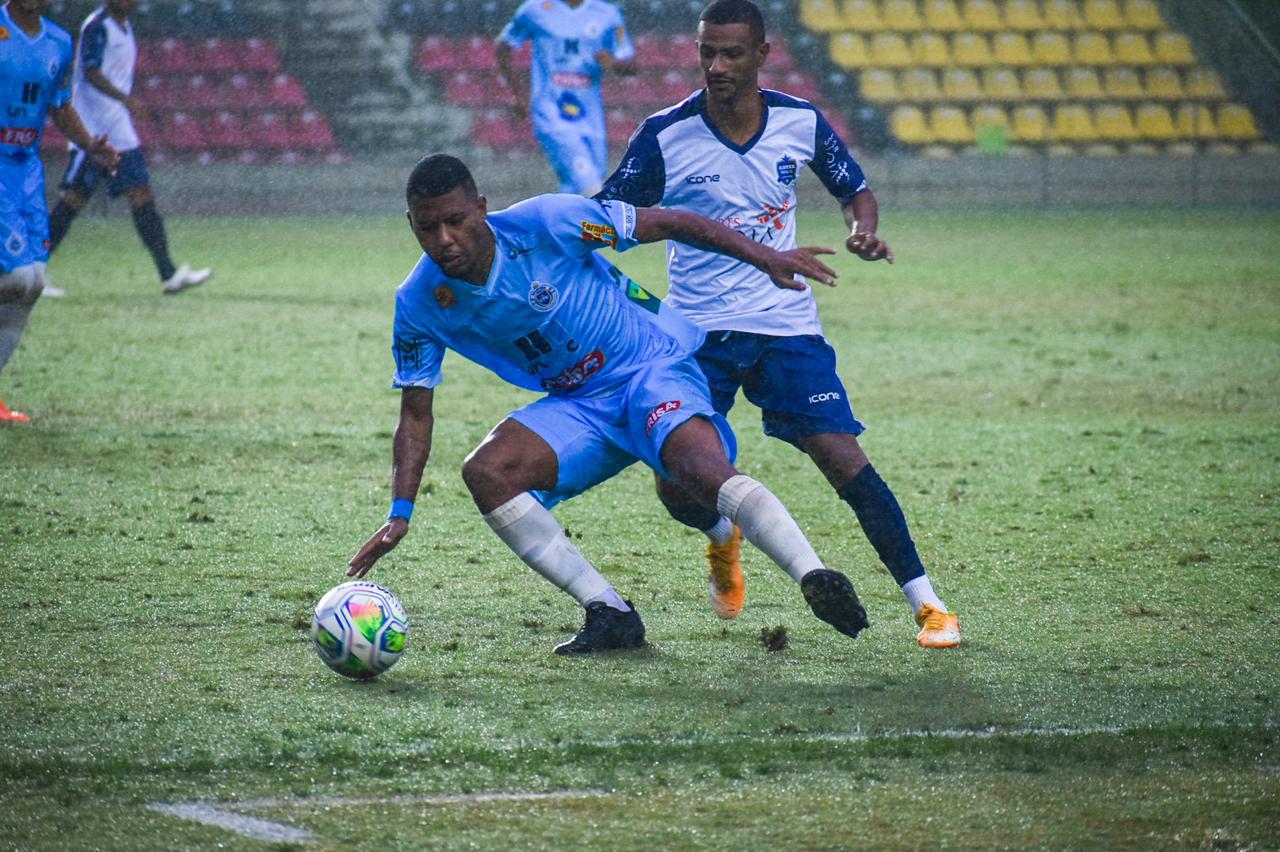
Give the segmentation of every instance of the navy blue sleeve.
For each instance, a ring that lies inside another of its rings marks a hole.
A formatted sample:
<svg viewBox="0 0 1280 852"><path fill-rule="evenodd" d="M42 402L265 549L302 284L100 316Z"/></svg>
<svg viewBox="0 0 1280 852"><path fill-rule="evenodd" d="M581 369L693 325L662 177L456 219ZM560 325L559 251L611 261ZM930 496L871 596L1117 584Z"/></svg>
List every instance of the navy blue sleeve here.
<svg viewBox="0 0 1280 852"><path fill-rule="evenodd" d="M606 180L602 188L594 197L598 201L620 200L637 207L649 207L661 204L665 191L665 166L660 146L656 136L645 123L634 133L617 168Z"/></svg>
<svg viewBox="0 0 1280 852"><path fill-rule="evenodd" d="M838 199L842 205L848 203L855 195L869 188L863 172L844 143L819 110L815 109L816 121L814 155L809 164L810 168L820 179L831 195Z"/></svg>
<svg viewBox="0 0 1280 852"><path fill-rule="evenodd" d="M104 61L108 35L105 26L99 18L86 26L81 36L81 42L79 48L80 60L84 69L101 68Z"/></svg>

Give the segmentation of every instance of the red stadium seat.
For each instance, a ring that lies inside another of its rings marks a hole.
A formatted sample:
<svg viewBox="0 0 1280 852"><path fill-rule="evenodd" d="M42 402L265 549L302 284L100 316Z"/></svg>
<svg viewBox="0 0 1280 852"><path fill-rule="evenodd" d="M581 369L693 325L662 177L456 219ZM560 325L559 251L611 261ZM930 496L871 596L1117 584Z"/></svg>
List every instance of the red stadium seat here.
<svg viewBox="0 0 1280 852"><path fill-rule="evenodd" d="M245 71L252 71L270 73L277 73L282 70L283 64L274 45L263 39L254 37L248 39L241 44L239 52L240 56L240 68Z"/></svg>
<svg viewBox="0 0 1280 852"><path fill-rule="evenodd" d="M471 106L514 102L514 97L508 87L496 84L488 74L479 79L466 71L453 73L447 82L445 89L446 99L452 103Z"/></svg>
<svg viewBox="0 0 1280 852"><path fill-rule="evenodd" d="M307 105L308 101L305 90L300 82L286 74L277 74L272 80L265 93L265 100L268 105L275 107L302 107Z"/></svg>
<svg viewBox="0 0 1280 852"><path fill-rule="evenodd" d="M221 150L238 151L253 147L254 144L240 114L229 111L221 111L216 114L210 123L205 139L207 147Z"/></svg>
<svg viewBox="0 0 1280 852"><path fill-rule="evenodd" d="M155 51L148 51L148 71L176 73L192 71L196 67L185 43L175 38L166 38L160 42Z"/></svg>
<svg viewBox="0 0 1280 852"><path fill-rule="evenodd" d="M169 114L164 123L162 131L164 146L179 151L190 151L205 148L205 131L199 122L194 116L184 112L178 111Z"/></svg>
<svg viewBox="0 0 1280 852"><path fill-rule="evenodd" d="M156 127L146 115L135 115L133 119L135 128L142 146L148 150L148 157L150 157L150 149L164 146L164 141Z"/></svg>
<svg viewBox="0 0 1280 852"><path fill-rule="evenodd" d="M133 95L143 106L151 109L181 106L179 102L175 101L176 96L172 93L169 78L158 75L149 75L135 83Z"/></svg>
<svg viewBox="0 0 1280 852"><path fill-rule="evenodd" d="M197 69L204 72L230 73L241 69L238 54L227 42L215 37L206 39L198 44L193 53L193 61Z"/></svg>
<svg viewBox="0 0 1280 852"><path fill-rule="evenodd" d="M235 108L251 110L276 105L269 96L268 88L257 78L239 72L228 78L218 87L217 93L218 107L226 109Z"/></svg>
<svg viewBox="0 0 1280 852"><path fill-rule="evenodd" d="M670 67L672 60L667 51L667 46L664 39L657 35L648 33L642 33L633 36L633 42L636 52L635 63L639 68L660 69Z"/></svg>
<svg viewBox="0 0 1280 852"><path fill-rule="evenodd" d="M272 112L264 112L257 115L252 123L251 134L254 144L258 147L275 150L282 150L292 147L292 142L287 124L280 114Z"/></svg>
<svg viewBox="0 0 1280 852"><path fill-rule="evenodd" d="M481 71L497 71L497 65L495 46L492 36L476 35L464 39L455 45L455 52L458 68L466 70Z"/></svg>
<svg viewBox="0 0 1280 852"><path fill-rule="evenodd" d="M533 140L532 129L528 121L516 122L508 110L500 109L489 109L481 113L473 126L471 137L473 142L498 149L509 149L514 147L530 145Z"/></svg>
<svg viewBox="0 0 1280 852"><path fill-rule="evenodd" d="M449 38L439 35L429 35L419 44L416 56L415 67L420 71L426 73L460 70L461 66L453 43Z"/></svg>
<svg viewBox="0 0 1280 852"><path fill-rule="evenodd" d="M196 74L187 80L185 86L175 86L175 95L180 95L182 99L181 108L188 110L213 110L223 105L219 103L219 97L216 87L210 84L207 78L201 74Z"/></svg>
<svg viewBox="0 0 1280 852"><path fill-rule="evenodd" d="M313 110L307 110L296 114L289 123L290 134L294 148L312 151L327 151L334 148L336 144L330 124L324 116Z"/></svg>

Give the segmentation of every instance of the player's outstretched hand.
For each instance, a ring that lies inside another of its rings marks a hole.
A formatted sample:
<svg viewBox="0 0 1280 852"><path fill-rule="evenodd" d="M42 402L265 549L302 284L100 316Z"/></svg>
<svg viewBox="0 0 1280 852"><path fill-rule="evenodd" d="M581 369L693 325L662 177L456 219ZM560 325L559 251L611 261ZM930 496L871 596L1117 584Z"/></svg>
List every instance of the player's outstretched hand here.
<svg viewBox="0 0 1280 852"><path fill-rule="evenodd" d="M113 146L109 144L107 134L93 137L87 152L91 159L104 168L112 175L116 174L120 159L120 153Z"/></svg>
<svg viewBox="0 0 1280 852"><path fill-rule="evenodd" d="M408 522L402 517L393 517L373 535L349 562L348 576L363 577L381 557L395 548L408 531Z"/></svg>
<svg viewBox="0 0 1280 852"><path fill-rule="evenodd" d="M894 261L894 256L890 245L873 233L853 233L846 239L846 249L866 261L874 261L883 259L892 265Z"/></svg>
<svg viewBox="0 0 1280 852"><path fill-rule="evenodd" d="M801 247L784 252L777 252L764 269L778 288L797 290L806 290L806 285L794 277L798 274L829 286L834 287L839 274L818 259L816 255L835 254L833 249L822 247Z"/></svg>

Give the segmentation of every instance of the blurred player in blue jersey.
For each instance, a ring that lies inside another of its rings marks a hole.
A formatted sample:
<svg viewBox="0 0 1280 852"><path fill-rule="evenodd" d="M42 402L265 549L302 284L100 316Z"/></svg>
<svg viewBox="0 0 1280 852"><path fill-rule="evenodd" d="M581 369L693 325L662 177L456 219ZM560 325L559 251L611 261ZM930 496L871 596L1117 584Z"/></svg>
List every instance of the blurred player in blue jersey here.
<svg viewBox="0 0 1280 852"><path fill-rule="evenodd" d="M115 170L120 156L104 137L92 138L71 104L69 82L72 63L72 36L41 16L48 0L12 0L0 8L0 99L5 111L0 117L0 371L7 363L18 345L29 316L44 287L49 248L49 218L45 198L44 170L38 154L46 116L51 115L60 129L108 171ZM23 413L10 410L0 401L0 424L26 423L29 418Z"/></svg>
<svg viewBox="0 0 1280 852"><path fill-rule="evenodd" d="M821 113L810 102L758 87L758 71L769 54L762 15L750 0L716 0L703 9L697 39L706 88L643 122L597 199L692 210L723 223L761 243L783 250L795 247L796 184L800 168L808 166L840 204L850 231L845 247L866 261L894 261L890 246L876 235L879 208L859 166ZM765 433L792 443L809 455L841 498L850 505L872 545L902 589L918 625L917 641L923 647L952 647L960 641L959 622L938 597L918 555L897 499L869 462L857 439L864 427L856 420L836 368L835 352L824 337L812 293L779 288L747 264L673 242L668 253L670 288L667 300L708 332L696 358L708 378L717 412L728 413L739 389L761 409ZM659 494L674 518L707 533L712 604L722 618L736 618L746 597L739 556L739 535L731 520L699 503L676 482L659 479Z"/></svg>
<svg viewBox="0 0 1280 852"><path fill-rule="evenodd" d="M492 214L463 163L439 153L421 161L411 174L406 191L410 226L425 254L397 292L394 328L395 386L402 388L400 419L393 443L393 502L387 521L351 560L349 575L362 576L406 535L432 439L434 389L440 384L443 353L450 348L520 387L548 393L502 421L464 463L462 477L489 526L524 562L586 608L586 623L574 638L554 648L558 655L580 654L644 645L644 626L636 612L570 541L548 509L604 481L639 459L709 512L724 514L798 583L815 615L852 638L866 625L865 613L847 577L824 566L782 504L762 484L734 470L735 440L727 422L713 409L707 385L691 354L704 337L697 327L634 283L594 252L607 246L623 252L639 243L670 239L730 255L757 268L779 287L805 288L798 275L831 283L834 274L814 256L830 250L801 248L780 253L702 217L684 211L640 210L620 201L600 202L573 195L544 195Z"/></svg>
<svg viewBox="0 0 1280 852"><path fill-rule="evenodd" d="M525 0L499 36L495 45L500 68L516 95L518 116L531 113L534 133L558 177L560 192L590 195L598 189L608 166L605 113L601 93L601 76L606 69L624 75L634 72L634 51L619 8L603 0ZM512 50L532 41L532 71L529 80L513 66Z"/></svg>
<svg viewBox="0 0 1280 852"><path fill-rule="evenodd" d="M74 145L61 187L62 195L50 218L50 251L55 252L74 220L100 185L106 185L111 196L128 195L136 232L154 260L164 294L175 294L204 283L211 275L211 269L192 269L187 263L176 267L170 255L164 223L155 205L146 161L132 116L138 107L131 95L137 58L137 44L130 18L139 0L109 0L88 16L80 30L72 89L72 103L92 135L104 134L121 153L120 167L113 176L94 163L84 150Z"/></svg>

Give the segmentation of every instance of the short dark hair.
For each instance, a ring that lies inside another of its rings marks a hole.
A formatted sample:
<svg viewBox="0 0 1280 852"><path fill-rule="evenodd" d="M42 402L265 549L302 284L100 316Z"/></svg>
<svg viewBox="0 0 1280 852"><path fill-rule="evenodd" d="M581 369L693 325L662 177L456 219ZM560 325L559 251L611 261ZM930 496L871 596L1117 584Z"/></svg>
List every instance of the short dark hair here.
<svg viewBox="0 0 1280 852"><path fill-rule="evenodd" d="M718 25L738 23L747 24L753 37L760 43L764 42L766 36L764 18L758 7L750 0L713 0L703 9L699 21Z"/></svg>
<svg viewBox="0 0 1280 852"><path fill-rule="evenodd" d="M411 203L418 198L432 198L447 194L457 188L462 187L471 195L477 195L478 191L473 177L467 167L458 158L442 153L427 155L416 164L409 177L406 188L406 201Z"/></svg>

